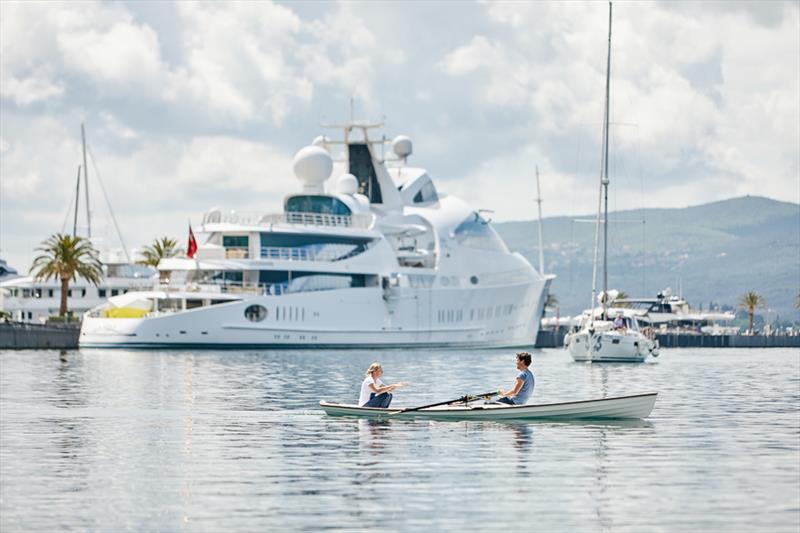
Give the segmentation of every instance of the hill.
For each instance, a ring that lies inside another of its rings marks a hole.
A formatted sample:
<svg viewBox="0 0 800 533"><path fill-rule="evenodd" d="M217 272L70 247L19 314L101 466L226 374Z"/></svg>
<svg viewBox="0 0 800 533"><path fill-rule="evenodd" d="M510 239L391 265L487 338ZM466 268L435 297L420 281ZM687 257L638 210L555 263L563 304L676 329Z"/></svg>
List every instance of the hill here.
<svg viewBox="0 0 800 533"><path fill-rule="evenodd" d="M735 306L739 297L748 290L756 290L765 297L770 320L778 316L784 320L800 320L800 312L794 306L800 287L800 205L760 197L746 196L687 208L630 210L609 213L609 287L624 291L633 297L651 297L667 286L680 293L694 306L714 304ZM545 270L558 276L552 287L564 315L576 313L590 305L594 224L577 222L576 219L594 219L593 213L578 217L546 217L543 223L545 239ZM497 223L495 227L511 248L525 255L534 265L538 265L537 221ZM598 279L602 280L602 272L598 270Z"/></svg>

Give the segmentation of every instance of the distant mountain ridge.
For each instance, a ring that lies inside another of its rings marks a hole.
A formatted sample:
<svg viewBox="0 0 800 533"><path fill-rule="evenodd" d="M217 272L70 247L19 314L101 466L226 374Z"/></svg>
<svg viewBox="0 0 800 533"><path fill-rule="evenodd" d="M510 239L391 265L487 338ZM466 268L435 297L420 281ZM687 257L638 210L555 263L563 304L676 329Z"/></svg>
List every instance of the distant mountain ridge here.
<svg viewBox="0 0 800 533"><path fill-rule="evenodd" d="M681 292L693 306L707 307L710 302L735 306L741 294L754 289L765 297L768 306L759 313L800 321L800 312L794 306L800 287L800 205L756 196L746 196L685 208L656 208L609 212L609 287L625 291L630 297L651 297L668 286L676 293ZM593 219L595 214L581 216L545 218L543 224L545 243L545 270L558 276L551 288L560 305L561 315L574 314L590 305L594 224L578 223L574 219ZM538 266L537 221L496 223L496 228L512 250L518 251Z"/></svg>

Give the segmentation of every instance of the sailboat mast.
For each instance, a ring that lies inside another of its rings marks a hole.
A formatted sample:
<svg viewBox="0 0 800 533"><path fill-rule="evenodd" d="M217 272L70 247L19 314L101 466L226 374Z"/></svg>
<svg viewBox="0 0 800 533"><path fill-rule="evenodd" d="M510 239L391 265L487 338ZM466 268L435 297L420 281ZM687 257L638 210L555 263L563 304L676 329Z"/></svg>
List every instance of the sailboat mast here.
<svg viewBox="0 0 800 533"><path fill-rule="evenodd" d="M73 231L72 236L75 237L77 236L77 225L78 213L79 195L81 175L81 165L78 165L75 201L75 205L73 227Z"/></svg>
<svg viewBox="0 0 800 533"><path fill-rule="evenodd" d="M89 197L88 170L86 154L86 146L84 125L82 122L81 127L83 154L83 166L84 172L85 194L86 207L87 225L87 237L91 239L91 227L90 210ZM76 211L77 209L77 203L76 205Z"/></svg>
<svg viewBox="0 0 800 533"><path fill-rule="evenodd" d="M543 222L542 215L542 210L541 206L542 202L540 187L538 164L536 168L537 202L538 206L538 229L539 251L539 272L542 276L544 273L543 244L543 231L542 226Z"/></svg>
<svg viewBox="0 0 800 533"><path fill-rule="evenodd" d="M604 221L603 228L604 232L603 247L603 274L604 278L603 285L603 306L604 314L607 306L608 288L608 263L607 259L608 245L608 187L609 183L608 170L609 134L610 106L610 70L612 9L612 5L609 1L609 21L608 44L606 82L605 105L604 130L604 153L603 155L604 165L602 182L604 194Z"/></svg>

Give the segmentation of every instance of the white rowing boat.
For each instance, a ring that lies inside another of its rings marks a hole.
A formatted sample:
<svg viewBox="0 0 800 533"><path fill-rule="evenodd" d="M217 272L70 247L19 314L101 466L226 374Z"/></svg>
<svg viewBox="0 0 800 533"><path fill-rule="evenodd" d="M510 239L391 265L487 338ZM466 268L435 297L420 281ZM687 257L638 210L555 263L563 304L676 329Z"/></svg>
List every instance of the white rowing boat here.
<svg viewBox="0 0 800 533"><path fill-rule="evenodd" d="M513 406L500 404L452 404L423 408L375 408L321 401L320 406L328 415L339 416L353 416L373 418L407 418L509 420L542 419L620 419L643 418L649 416L655 404L657 393L647 393L638 395L546 404Z"/></svg>

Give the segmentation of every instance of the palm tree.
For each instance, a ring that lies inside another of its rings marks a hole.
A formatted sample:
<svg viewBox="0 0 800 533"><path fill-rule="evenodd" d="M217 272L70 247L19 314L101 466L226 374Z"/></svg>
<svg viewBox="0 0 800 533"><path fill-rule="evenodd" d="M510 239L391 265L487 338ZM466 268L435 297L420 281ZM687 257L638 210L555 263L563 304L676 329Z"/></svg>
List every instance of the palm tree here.
<svg viewBox="0 0 800 533"><path fill-rule="evenodd" d="M36 250L43 253L34 259L30 271L37 281L59 278L61 285L59 316L64 316L67 312L67 300L69 284L77 275L96 285L99 283L103 274L102 265L99 260L97 251L88 240L80 237L57 233L48 238Z"/></svg>
<svg viewBox="0 0 800 533"><path fill-rule="evenodd" d="M748 331L752 334L753 330L753 323L755 310L760 307L764 307L766 303L765 298L755 291L751 290L741 296L738 302L739 307L747 311L748 315L749 323Z"/></svg>
<svg viewBox="0 0 800 533"><path fill-rule="evenodd" d="M137 263L156 268L162 259L171 258L180 254L182 250L179 249L177 240L165 236L160 239L155 239L152 245L144 247L141 252L144 258ZM169 275L169 271L160 271L159 275L161 283L165 283L168 279Z"/></svg>

